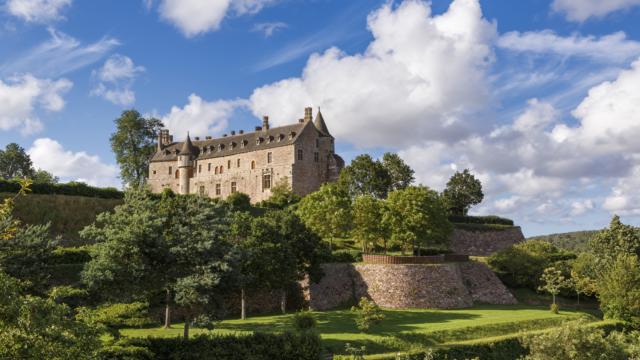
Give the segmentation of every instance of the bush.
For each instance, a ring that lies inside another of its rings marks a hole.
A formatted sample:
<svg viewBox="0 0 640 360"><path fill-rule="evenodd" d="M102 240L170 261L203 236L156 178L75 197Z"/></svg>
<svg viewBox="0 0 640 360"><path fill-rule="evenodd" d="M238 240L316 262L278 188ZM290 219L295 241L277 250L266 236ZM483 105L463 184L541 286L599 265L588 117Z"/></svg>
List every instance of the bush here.
<svg viewBox="0 0 640 360"><path fill-rule="evenodd" d="M514 221L510 219L498 217L499 216L470 216L450 215L448 220L452 223L463 224L485 224L501 225L514 226Z"/></svg>
<svg viewBox="0 0 640 360"><path fill-rule="evenodd" d="M70 182L63 184L39 183L35 183L30 186L31 192L35 194L53 194L68 195L114 199L121 199L124 197L124 193L114 188L103 188L93 187L83 183L77 182ZM20 189L20 185L17 181L0 179L0 192L17 193Z"/></svg>
<svg viewBox="0 0 640 360"><path fill-rule="evenodd" d="M304 332L297 334L287 332L280 334L254 333L250 335L235 336L231 335L198 335L186 340L182 338L163 338L131 339L119 345L126 348L145 348L153 357L149 357L141 351L137 357L129 356L127 360L172 360L176 359L185 360L215 359L236 360L269 360L273 359L292 360L318 360L321 355L321 345L320 338L315 332ZM104 359L113 359L105 357Z"/></svg>
<svg viewBox="0 0 640 360"><path fill-rule="evenodd" d="M87 290L74 287L70 286L57 286L52 288L49 292L49 298L53 300L57 303L63 303L68 305L73 308L81 305L87 302L89 295Z"/></svg>
<svg viewBox="0 0 640 360"><path fill-rule="evenodd" d="M552 303L550 306L550 311L554 314L558 314L559 312L559 305L556 303Z"/></svg>
<svg viewBox="0 0 640 360"><path fill-rule="evenodd" d="M332 252L330 257L327 262L342 263L354 263L362 261L362 252L359 250L337 250Z"/></svg>
<svg viewBox="0 0 640 360"><path fill-rule="evenodd" d="M368 299L363 297L359 301L358 305L351 308L351 311L356 313L356 324L358 329L364 332L367 332L371 326L379 323L384 319L384 315L379 307L372 301Z"/></svg>
<svg viewBox="0 0 640 360"><path fill-rule="evenodd" d="M50 260L50 264L83 264L89 262L91 259L88 246L81 246L79 247L60 247L56 248L53 252L53 256Z"/></svg>
<svg viewBox="0 0 640 360"><path fill-rule="evenodd" d="M292 324L294 329L299 332L310 330L316 327L317 323L314 317L311 313L305 312L298 312L293 316L292 320Z"/></svg>

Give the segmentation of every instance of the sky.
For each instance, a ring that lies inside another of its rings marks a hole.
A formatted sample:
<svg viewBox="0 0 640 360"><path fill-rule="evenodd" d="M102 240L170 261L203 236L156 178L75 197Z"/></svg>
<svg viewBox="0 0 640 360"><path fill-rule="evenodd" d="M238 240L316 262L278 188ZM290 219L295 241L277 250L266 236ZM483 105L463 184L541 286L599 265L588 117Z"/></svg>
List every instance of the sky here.
<svg viewBox="0 0 640 360"><path fill-rule="evenodd" d="M640 226L640 4L640 0L395 0L0 0L0 147L15 141L28 151L36 167L52 172L64 181L77 180L100 186L121 186L109 139L121 111L134 108L144 115L158 117L179 141L189 132L194 136L219 136L232 130L250 130L267 114L274 125L290 124L303 116L306 105L321 109L330 131L336 138L336 151L348 161L364 152L379 158L386 151L397 152L416 172L417 182L441 191L452 174L467 167L484 183L484 202L471 210L474 215L494 214L515 219L527 236L605 227L614 213L620 215L625 222Z"/></svg>

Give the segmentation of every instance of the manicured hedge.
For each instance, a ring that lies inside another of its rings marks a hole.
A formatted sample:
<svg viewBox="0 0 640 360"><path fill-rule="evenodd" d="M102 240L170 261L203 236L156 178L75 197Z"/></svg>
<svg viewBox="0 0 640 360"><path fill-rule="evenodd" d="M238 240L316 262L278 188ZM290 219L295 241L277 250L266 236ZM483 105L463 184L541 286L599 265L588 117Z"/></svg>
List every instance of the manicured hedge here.
<svg viewBox="0 0 640 360"><path fill-rule="evenodd" d="M453 223L464 224L485 224L501 225L514 226L514 221L510 219L498 217L499 216L463 216L451 215L448 220Z"/></svg>
<svg viewBox="0 0 640 360"><path fill-rule="evenodd" d="M256 333L244 336L223 335L198 335L188 340L181 338L160 338L134 339L128 340L125 346L120 343L121 350L110 348L104 352L101 358L105 360L190 360L209 359L232 360L269 360L273 359L290 360L319 360L322 354L320 336L314 332L290 333L290 332L278 334Z"/></svg>
<svg viewBox="0 0 640 360"><path fill-rule="evenodd" d="M103 198L110 199L122 199L124 196L123 192L111 187L105 188L93 187L83 183L75 182L68 182L70 183L58 184L35 183L30 186L32 194L49 194L68 195ZM0 192L16 193L20 190L20 186L18 182L9 180L4 180L0 179Z"/></svg>

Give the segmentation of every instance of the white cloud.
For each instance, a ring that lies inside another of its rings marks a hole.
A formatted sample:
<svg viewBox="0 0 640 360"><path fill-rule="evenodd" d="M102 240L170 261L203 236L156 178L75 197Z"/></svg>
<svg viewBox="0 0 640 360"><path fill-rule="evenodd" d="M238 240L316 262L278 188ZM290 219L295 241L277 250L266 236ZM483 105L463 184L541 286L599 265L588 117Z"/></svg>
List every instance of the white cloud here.
<svg viewBox="0 0 640 360"><path fill-rule="evenodd" d="M105 164L98 156L88 154L84 151L74 152L67 150L58 142L49 138L38 138L27 151L33 162L35 167L46 170L66 181L82 181L95 186L120 186L118 179L117 181L118 171L117 165Z"/></svg>
<svg viewBox="0 0 640 360"><path fill-rule="evenodd" d="M96 42L86 45L82 45L77 39L51 28L49 30L51 39L40 44L30 50L26 54L21 54L16 58L6 61L0 65L0 74L8 76L18 73L24 73L29 72L35 75L43 77L58 77L96 62L101 59L114 48L120 44L118 40L110 37L106 37Z"/></svg>
<svg viewBox="0 0 640 360"><path fill-rule="evenodd" d="M116 54L107 59L101 68L93 72L93 76L101 81L91 92L92 95L100 96L117 105L128 106L132 105L135 101L135 94L131 88L137 76L146 70L141 66L136 66L130 58L122 55Z"/></svg>
<svg viewBox="0 0 640 360"><path fill-rule="evenodd" d="M231 9L236 15L253 14L259 12L264 6L276 1L274 0L166 0L162 0L160 4L159 11L162 18L176 26L186 37L193 37L200 34L218 30L222 21Z"/></svg>
<svg viewBox="0 0 640 360"><path fill-rule="evenodd" d="M28 22L45 23L61 19L63 18L61 12L67 7L71 5L72 0L8 0L5 5L5 10L12 15L20 18Z"/></svg>
<svg viewBox="0 0 640 360"><path fill-rule="evenodd" d="M584 200L576 201L571 204L571 213L569 213L573 216L578 216L582 215L591 210L595 208L594 202L590 199L586 199Z"/></svg>
<svg viewBox="0 0 640 360"><path fill-rule="evenodd" d="M516 31L501 35L496 46L518 52L527 52L543 54L553 54L563 56L575 56L594 59L598 61L621 63L640 55L640 42L628 39L623 31L599 37L591 36L582 36L575 34L566 37L560 36L549 30L535 31L521 33Z"/></svg>
<svg viewBox="0 0 640 360"><path fill-rule="evenodd" d="M611 13L622 10L628 9L632 7L640 5L640 0L554 0L552 4L552 8L554 11L564 13L567 19L571 21L582 22L592 17L599 18Z"/></svg>
<svg viewBox="0 0 640 360"><path fill-rule="evenodd" d="M175 137L176 141L182 141L188 132L192 135L204 136L209 135L218 135L227 127L228 121L235 109L245 105L245 101L239 100L228 101L224 100L209 102L194 94L189 95L189 103L182 107L173 106L168 114L162 117L163 123Z"/></svg>
<svg viewBox="0 0 640 360"><path fill-rule="evenodd" d="M267 23L258 23L253 26L252 31L257 32L261 32L266 37L271 37L276 31L284 29L288 27L288 25L282 22L269 22Z"/></svg>
<svg viewBox="0 0 640 360"><path fill-rule="evenodd" d="M65 103L63 96L72 86L72 82L66 79L55 80L43 79L39 79L29 74L21 76L9 78L7 82L0 81L0 130L10 130L18 127L23 134L31 134L42 130L43 126L38 114L39 110L44 110L52 112L57 112L63 109Z"/></svg>
<svg viewBox="0 0 640 360"><path fill-rule="evenodd" d="M256 89L250 97L252 110L255 115L270 114L276 124L288 123L300 116L299 111L306 105L322 106L324 115L333 134L360 146L399 146L432 139L459 139L468 133L470 125L461 118L484 107L488 98L485 80L485 72L492 58L491 44L496 36L495 25L483 19L478 0L455 0L443 15L432 16L428 3L408 0L396 7L388 3L368 17L368 26L374 38L363 54L348 55L335 48L311 56L300 78L287 79Z"/></svg>

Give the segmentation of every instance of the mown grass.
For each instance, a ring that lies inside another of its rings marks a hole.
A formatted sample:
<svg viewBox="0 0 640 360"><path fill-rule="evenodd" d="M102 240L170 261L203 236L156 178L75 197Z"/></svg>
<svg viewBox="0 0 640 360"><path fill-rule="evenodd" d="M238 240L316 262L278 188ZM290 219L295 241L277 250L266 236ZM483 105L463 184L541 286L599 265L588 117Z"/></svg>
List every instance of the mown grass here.
<svg viewBox="0 0 640 360"><path fill-rule="evenodd" d="M485 305L467 309L451 310L425 310L421 309L407 310L384 310L385 320L377 326L373 327L369 333L362 333L356 328L353 314L345 310L312 313L318 321L318 330L321 335L324 346L337 354L344 353L345 344L350 343L356 346L366 346L368 354L385 353L417 349L462 341L471 341L491 337L513 334L521 331L546 329L560 325L563 321L587 315L593 320L597 319L588 313L572 310L564 310L558 315L552 314L546 307L526 306L501 306ZM291 314L283 315L254 317L246 320L223 320L212 333L218 334L239 334L256 331L275 332L290 330ZM156 328L148 329L126 329L122 331L123 335L130 337L143 337L150 336L173 337L182 335L182 324L175 324L169 329ZM203 329L194 329L193 334L210 332Z"/></svg>

